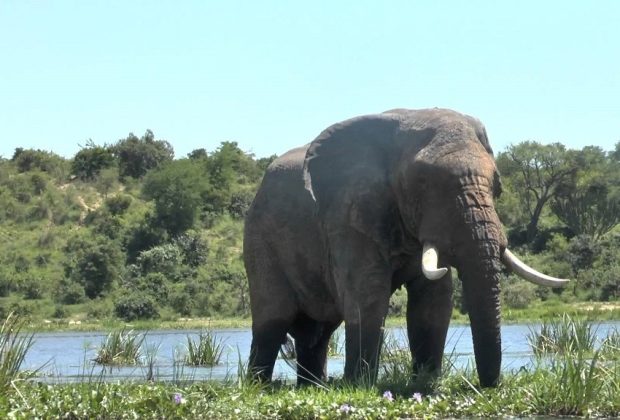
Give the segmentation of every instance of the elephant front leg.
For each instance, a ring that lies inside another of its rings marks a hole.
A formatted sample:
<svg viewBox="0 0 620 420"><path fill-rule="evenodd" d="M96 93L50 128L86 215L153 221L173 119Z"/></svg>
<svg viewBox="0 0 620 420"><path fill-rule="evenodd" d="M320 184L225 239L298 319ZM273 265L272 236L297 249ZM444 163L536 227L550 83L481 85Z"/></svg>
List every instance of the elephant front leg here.
<svg viewBox="0 0 620 420"><path fill-rule="evenodd" d="M419 375L423 376L429 374L433 377L440 375L446 337L453 306L452 301L452 281L450 269L440 280L428 280L423 277L418 278L408 286L407 323L409 343L414 361L414 371Z"/></svg>

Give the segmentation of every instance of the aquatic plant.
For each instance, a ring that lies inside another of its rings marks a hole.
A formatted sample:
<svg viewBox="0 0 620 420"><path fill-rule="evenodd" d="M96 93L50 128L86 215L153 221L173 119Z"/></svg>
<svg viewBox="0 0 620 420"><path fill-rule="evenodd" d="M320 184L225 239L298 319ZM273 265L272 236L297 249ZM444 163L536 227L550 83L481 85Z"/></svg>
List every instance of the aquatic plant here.
<svg viewBox="0 0 620 420"><path fill-rule="evenodd" d="M23 321L11 312L5 319L0 327L0 390L5 391L17 380L22 380L35 375L37 372L27 372L19 371L27 353L33 344L33 334L22 334Z"/></svg>
<svg viewBox="0 0 620 420"><path fill-rule="evenodd" d="M203 330L198 335L197 339L195 341L191 336L187 336L187 353L185 359L186 364L193 366L210 366L217 365L219 362L224 349L223 341L217 337L211 330Z"/></svg>
<svg viewBox="0 0 620 420"><path fill-rule="evenodd" d="M586 320L578 318L572 318L569 314L564 314L560 319L556 320L546 321L542 323L539 330L531 329L527 337L528 342L535 355L543 355L551 353L557 353L564 354L576 352L592 352L594 349L596 338L595 330L590 322Z"/></svg>
<svg viewBox="0 0 620 420"><path fill-rule="evenodd" d="M140 363L142 354L141 348L146 336L144 333L140 334L133 331L124 328L112 331L106 337L97 351L97 354L94 360L96 364L105 365L135 365Z"/></svg>

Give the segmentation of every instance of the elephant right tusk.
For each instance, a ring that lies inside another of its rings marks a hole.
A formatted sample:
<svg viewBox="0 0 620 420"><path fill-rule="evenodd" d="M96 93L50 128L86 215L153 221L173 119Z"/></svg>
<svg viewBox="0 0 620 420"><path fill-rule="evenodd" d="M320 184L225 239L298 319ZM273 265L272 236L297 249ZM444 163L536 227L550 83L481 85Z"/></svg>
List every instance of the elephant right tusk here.
<svg viewBox="0 0 620 420"><path fill-rule="evenodd" d="M556 278L543 274L535 270L524 263L507 249L506 248L502 256L502 262L516 274L520 277L535 284L557 288L566 286L569 282L569 280Z"/></svg>
<svg viewBox="0 0 620 420"><path fill-rule="evenodd" d="M437 280L441 278L448 272L448 268L445 267L437 268L438 260L438 252L436 248L432 245L426 242L423 247L422 262L422 270L426 278L430 280Z"/></svg>

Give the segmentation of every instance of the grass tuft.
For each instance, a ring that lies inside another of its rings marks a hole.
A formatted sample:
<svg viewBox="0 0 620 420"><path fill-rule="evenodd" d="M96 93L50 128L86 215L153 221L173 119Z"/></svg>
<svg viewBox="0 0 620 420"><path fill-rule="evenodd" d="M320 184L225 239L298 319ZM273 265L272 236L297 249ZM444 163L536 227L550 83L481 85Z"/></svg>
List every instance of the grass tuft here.
<svg viewBox="0 0 620 420"><path fill-rule="evenodd" d="M224 348L223 342L210 330L204 330L199 333L197 340L192 339L189 335L187 338L187 353L185 359L186 364L193 366L213 366L218 364L221 358Z"/></svg>
<svg viewBox="0 0 620 420"><path fill-rule="evenodd" d="M589 321L579 318L572 318L569 314L564 314L561 319L548 321L542 323L539 331L531 328L527 338L529 343L535 355L539 356L549 354L567 354L577 352L593 352L596 339L595 331Z"/></svg>
<svg viewBox="0 0 620 420"><path fill-rule="evenodd" d="M27 353L32 346L33 342L33 334L22 334L23 321L18 318L14 313L10 313L0 327L0 390L5 392L18 380L22 380L34 376L37 372L27 372L19 371Z"/></svg>
<svg viewBox="0 0 620 420"><path fill-rule="evenodd" d="M142 345L145 338L145 334L140 334L136 333L132 330L127 331L124 327L122 329L113 331L109 333L98 350L96 358L94 359L95 363L102 365L135 365L140 364L142 353Z"/></svg>

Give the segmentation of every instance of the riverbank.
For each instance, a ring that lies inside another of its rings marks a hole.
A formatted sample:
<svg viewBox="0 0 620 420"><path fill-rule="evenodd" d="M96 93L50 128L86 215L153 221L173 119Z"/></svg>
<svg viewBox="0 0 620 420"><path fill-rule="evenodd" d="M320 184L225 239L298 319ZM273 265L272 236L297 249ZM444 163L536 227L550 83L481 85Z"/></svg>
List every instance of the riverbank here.
<svg viewBox="0 0 620 420"><path fill-rule="evenodd" d="M0 395L0 418L188 418L197 419L320 418L324 419L409 418L436 418L576 416L616 418L620 413L620 393L618 387L619 364L608 366L594 365L590 362L564 360L551 366L504 376L499 387L492 389L480 389L474 385L477 381L472 371L454 372L442 378L431 393L415 392L411 389L397 391L398 381L383 381L375 387L353 387L338 381L315 387L299 388L289 385L257 386L241 379L227 383L203 382L190 384L178 383L94 382L75 384L46 385L19 381L8 393Z"/></svg>
<svg viewBox="0 0 620 420"><path fill-rule="evenodd" d="M29 320L25 326L25 330L35 332L89 331L107 331L124 327L139 330L182 330L251 328L251 318L182 318L139 321L128 323L118 319L108 319L104 320L90 319L85 316L78 315L69 319L39 320ZM502 320L503 324L520 323L534 323L555 318L565 313L572 316L594 321L620 320L620 302L585 302L565 303L558 300L543 302L538 302L523 309L502 308ZM451 324L469 324L468 316L454 309ZM405 317L390 316L386 320L386 326L399 326L406 325Z"/></svg>

